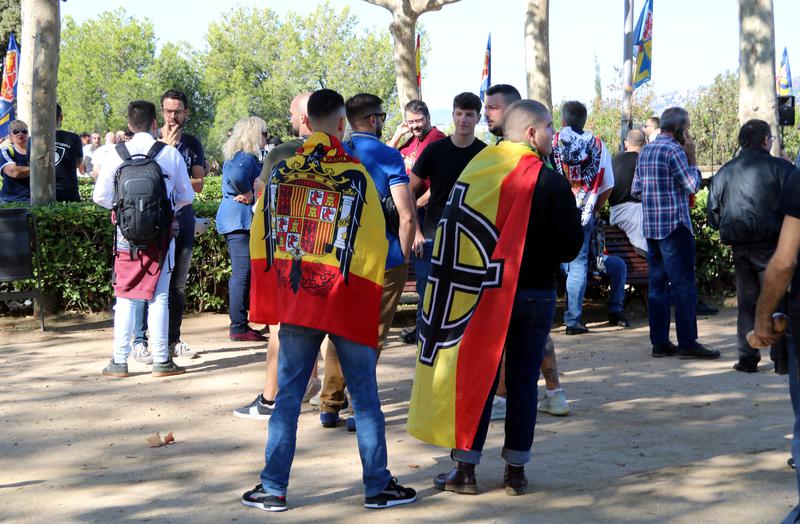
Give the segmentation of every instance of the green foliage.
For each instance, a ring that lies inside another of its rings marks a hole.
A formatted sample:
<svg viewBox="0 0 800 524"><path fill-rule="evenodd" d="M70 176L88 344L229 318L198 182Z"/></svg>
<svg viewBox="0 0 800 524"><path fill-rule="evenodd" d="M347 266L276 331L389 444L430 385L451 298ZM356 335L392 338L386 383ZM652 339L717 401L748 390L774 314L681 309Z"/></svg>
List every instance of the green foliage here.
<svg viewBox="0 0 800 524"><path fill-rule="evenodd" d="M288 109L291 101L298 93L326 87L337 90L345 97L362 92L370 92L384 98L386 108L396 106L396 89L391 44L388 32L370 33L357 31L357 20L346 8L337 13L329 4L324 4L305 17L290 12L283 21L273 10L240 7L232 10L208 27L208 50L205 69L207 85L211 86L216 112L206 149L217 158L226 132L238 119L253 114L264 117L272 134L287 137L291 134L288 118Z"/></svg>
<svg viewBox="0 0 800 524"><path fill-rule="evenodd" d="M88 202L64 203L32 208L36 218L41 253L43 290L57 298L59 308L63 310L90 311L105 311L113 302L113 291L111 285L113 230L107 210ZM230 267L224 238L215 232L214 220L219 200L195 203L196 216L210 218L211 223L208 232L196 238L193 250L193 259L187 283L187 310L220 312L227 310L227 282L230 276ZM82 192L93 185L82 182L79 186ZM20 207L20 204L2 204L2 207Z"/></svg>
<svg viewBox="0 0 800 524"><path fill-rule="evenodd" d="M59 99L64 112L64 128L79 131L94 131L101 132L125 128L127 103L136 99L154 100L156 96L147 77L147 70L154 62L156 41L152 23L147 19L140 20L127 16L124 10L103 13L97 18L78 24L70 17L66 17L62 26L59 71Z"/></svg>
<svg viewBox="0 0 800 524"><path fill-rule="evenodd" d="M4 57L10 34L14 33L19 44L21 34L21 0L0 0L0 48Z"/></svg>
<svg viewBox="0 0 800 524"><path fill-rule="evenodd" d="M617 90L618 95L601 101L595 100L594 105L588 116L586 128L601 138L612 156L619 152L621 146L620 135L622 112L622 104L621 91ZM636 92L632 107L633 113L633 127L641 126L652 114L651 106L654 95L649 88L642 88ZM560 127L561 118L560 107L554 112L554 127Z"/></svg>
<svg viewBox="0 0 800 524"><path fill-rule="evenodd" d="M689 112L691 125L690 132L694 139L697 147L697 159L699 165L712 165L719 166L733 157L738 149L737 139L739 127L738 112L738 74L729 72L716 76L712 85L702 90L696 100L688 104L686 108Z"/></svg>
<svg viewBox="0 0 800 524"><path fill-rule="evenodd" d="M708 189L703 189L696 194L694 207L691 211L696 247L696 277L699 295L708 296L733 296L735 292L735 280L731 248L721 243L718 231L708 227L706 209Z"/></svg>

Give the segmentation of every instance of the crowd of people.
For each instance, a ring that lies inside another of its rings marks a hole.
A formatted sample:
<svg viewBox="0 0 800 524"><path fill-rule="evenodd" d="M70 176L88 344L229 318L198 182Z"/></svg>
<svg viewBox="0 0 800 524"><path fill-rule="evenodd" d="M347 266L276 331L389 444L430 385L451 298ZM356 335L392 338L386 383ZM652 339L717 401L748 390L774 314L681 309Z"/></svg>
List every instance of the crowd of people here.
<svg viewBox="0 0 800 524"><path fill-rule="evenodd" d="M581 315L588 278L599 273L609 285L608 321L611 326L630 327L624 308L627 269L624 259L603 252L601 211L608 201L611 223L624 231L635 251L648 260L648 319L652 358L717 359L721 354L698 341L694 235L690 211L702 183L686 110L675 106L627 133L623 153L612 155L604 142L586 128L587 108L577 100L563 103L558 131L548 107L523 97L512 85L491 85L483 100L471 92L453 98L453 131L449 136L432 125L428 106L419 99L407 103L398 129L383 142L387 112L380 97L365 92L346 99L329 88L297 95L289 107L294 140L272 145L265 120L251 115L235 123L223 147L222 198L216 217L216 231L225 237L232 271L228 288L231 341L268 342L263 389L252 402L234 410L236 416L270 421L263 468L255 488L242 494L243 504L269 511L284 511L301 403L317 403L322 428L339 428L343 411L352 410L344 425L358 436L367 508L379 509L416 501L415 489L401 485L389 470L376 367L411 267L419 296L415 328L403 335L419 347L409 412L409 432L424 441L451 448L452 468L432 479L437 490L477 494L476 473L491 420L505 420L504 487L509 496L526 493L525 463L529 463L538 411L564 417L570 408L558 377L555 347L550 336L559 282L565 282L564 332L571 337L591 333ZM95 176L94 202L111 210L115 226L113 286L115 295L113 352L103 374L119 379L128 376L128 357L152 366L152 376L163 377L186 373L173 359L198 355L180 336L195 230L194 195L202 191L208 166L201 141L183 131L190 109L186 94L171 89L161 96L161 127L154 103L134 100L128 107L128 131L82 136L59 130L56 137L57 199L78 200L77 175L86 173ZM770 347L777 372L788 371L796 415L794 454L800 453L800 390L795 352L772 315L788 314L793 333L800 318L800 278L795 270L800 238L800 170L769 153L774 138L766 121L750 120L739 129L740 152L711 179L707 221L733 249L738 301L736 371L757 373L761 348ZM28 126L17 120L10 125L10 143L2 149L2 201L29 200ZM495 142L487 145L474 134L482 113ZM540 371L547 386L541 400L536 389ZM323 348L324 378L320 379L316 363ZM669 336L673 308L677 344ZM250 324L267 324L269 337Z"/></svg>

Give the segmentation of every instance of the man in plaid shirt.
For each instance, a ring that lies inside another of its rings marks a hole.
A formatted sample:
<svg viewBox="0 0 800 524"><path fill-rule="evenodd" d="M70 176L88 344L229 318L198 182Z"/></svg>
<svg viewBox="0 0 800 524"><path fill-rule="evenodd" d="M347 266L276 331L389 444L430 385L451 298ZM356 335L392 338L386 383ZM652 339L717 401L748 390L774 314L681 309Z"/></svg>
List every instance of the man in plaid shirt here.
<svg viewBox="0 0 800 524"><path fill-rule="evenodd" d="M650 334L653 358L676 355L682 358L716 359L721 355L718 351L709 349L697 342L695 263L695 245L690 214L690 201L701 186L700 173L696 166L695 145L688 134L689 116L686 109L676 107L665 110L661 117L661 134L643 149L639 156L632 187L632 195L641 195L644 233L648 246L649 286L648 299ZM678 343L677 347L669 340L670 318L670 298L675 306L675 319Z"/></svg>

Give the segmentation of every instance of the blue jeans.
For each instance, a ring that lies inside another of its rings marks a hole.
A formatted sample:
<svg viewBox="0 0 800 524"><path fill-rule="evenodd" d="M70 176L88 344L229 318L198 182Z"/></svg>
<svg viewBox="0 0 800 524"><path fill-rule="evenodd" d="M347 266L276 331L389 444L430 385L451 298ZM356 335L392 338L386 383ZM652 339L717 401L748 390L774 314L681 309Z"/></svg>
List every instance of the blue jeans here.
<svg viewBox="0 0 800 524"><path fill-rule="evenodd" d="M670 317L670 295L675 307L675 318L678 346L682 348L691 348L697 340L695 269L695 240L690 230L684 226L678 226L668 237L659 240L647 239L648 245L649 284L648 297L650 336L651 343L661 345L669 343Z"/></svg>
<svg viewBox="0 0 800 524"><path fill-rule="evenodd" d="M594 220L593 218L583 227L584 239L582 247L579 253L575 259L567 264L563 264L562 269L567 273L566 286L567 302L564 313L564 324L567 326L575 326L581 320L582 306L587 283L588 269L588 258L590 247L590 240L594 230Z"/></svg>
<svg viewBox="0 0 800 524"><path fill-rule="evenodd" d="M791 454L796 465L800 464L800 379L798 376L798 363L796 349L795 345L797 342L796 334L800 333L800 319L792 318L792 337L787 337L789 364L789 387L794 416L794 421L793 436L791 448ZM792 524L800 522L800 503L785 517L781 524ZM799 499L800 497L800 469L796 468L795 473L797 483Z"/></svg>
<svg viewBox="0 0 800 524"><path fill-rule="evenodd" d="M278 391L275 401L275 407L269 421L265 458L266 465L261 474L262 485L267 493L278 496L285 496L296 447L297 424L303 396L325 334L319 330L288 324L281 324L279 333L280 351L278 359ZM328 334L334 344L351 396L358 431L356 435L362 465L366 496L374 496L383 490L392 478L387 468L387 451L385 437L385 421L381 409L376 378L377 351L373 348L356 343L339 336Z"/></svg>
<svg viewBox="0 0 800 524"><path fill-rule="evenodd" d="M185 289L192 256L192 251L194 243L195 217L192 205L187 205L179 210L175 215L179 225L178 233L174 240L175 250L173 270L170 282L168 303L169 315L168 342L170 346L180 341L182 320L185 307ZM134 306L134 344L147 341L147 301L137 300Z"/></svg>
<svg viewBox="0 0 800 524"><path fill-rule="evenodd" d="M421 257L413 256L413 260L416 284L416 288L419 298L416 315L416 325L418 330L422 323L422 316L425 290L430 269L433 250L433 240L426 240L423 247L423 253Z"/></svg>
<svg viewBox="0 0 800 524"><path fill-rule="evenodd" d="M608 278L610 282L610 292L608 302L608 313L622 313L624 308L625 288L625 284L627 277L627 267L623 259L612 255L604 255L603 259L605 266L605 274Z"/></svg>
<svg viewBox="0 0 800 524"><path fill-rule="evenodd" d="M516 293L506 340L505 356L506 360L505 373L507 396L507 413L505 421L505 440L501 455L509 464L522 465L530 461L532 446L537 415L537 383L545 349L546 340L551 328L555 312L556 296L555 290L519 289ZM452 450L451 455L454 460L475 464L479 464L488 429L492 405L498 379L497 375L485 404L471 450Z"/></svg>
<svg viewBox="0 0 800 524"><path fill-rule="evenodd" d="M249 241L250 236L248 230L240 230L225 234L232 271L228 286L229 294L230 335L247 333L249 327L248 320L249 298L250 270Z"/></svg>

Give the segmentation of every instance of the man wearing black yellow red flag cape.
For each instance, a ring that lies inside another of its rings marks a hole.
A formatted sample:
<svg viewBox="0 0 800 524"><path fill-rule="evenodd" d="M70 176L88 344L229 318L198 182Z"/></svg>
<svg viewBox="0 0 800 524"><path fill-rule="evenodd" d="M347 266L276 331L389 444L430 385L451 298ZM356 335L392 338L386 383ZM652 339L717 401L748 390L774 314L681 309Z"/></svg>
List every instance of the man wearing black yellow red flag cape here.
<svg viewBox="0 0 800 524"><path fill-rule="evenodd" d="M479 462L487 431L499 365L505 343L507 400L506 434L502 457L507 461L504 482L507 494L525 493L524 466L530 459L536 416L538 374L555 309L558 264L574 259L582 244L583 234L569 183L542 162L552 151L552 118L544 104L530 100L519 100L507 108L504 119L504 141L481 151L467 166L452 191L436 234L431 271L425 294L408 425L408 432L421 440L452 449L455 468L433 479L436 488L461 493L476 493L475 467Z"/></svg>
<svg viewBox="0 0 800 524"><path fill-rule="evenodd" d="M287 510L286 495L296 444L297 423L303 396L323 338L327 335L334 342L355 409L367 508L380 509L416 501L415 490L401 486L388 470L384 420L377 389L376 372L379 310L388 245L380 199L374 183L359 160L349 155L340 143L345 129L345 102L339 93L325 88L310 95L306 109L312 133L294 156L276 163L258 202L251 229L251 321L280 325L278 391L270 420L265 460L259 483L241 497L245 505L269 511Z"/></svg>

